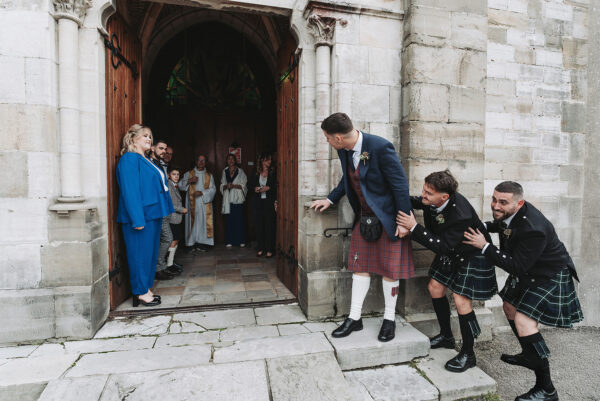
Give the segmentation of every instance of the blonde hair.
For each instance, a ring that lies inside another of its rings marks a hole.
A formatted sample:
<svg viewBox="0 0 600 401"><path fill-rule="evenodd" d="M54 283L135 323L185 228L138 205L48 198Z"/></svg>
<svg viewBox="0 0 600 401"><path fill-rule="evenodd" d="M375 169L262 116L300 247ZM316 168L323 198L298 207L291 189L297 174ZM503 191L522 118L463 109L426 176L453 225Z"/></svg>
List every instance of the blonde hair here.
<svg viewBox="0 0 600 401"><path fill-rule="evenodd" d="M134 142L135 137L142 134L147 131L150 135L150 139L153 140L152 133L149 127L144 126L140 124L134 124L129 128L127 132L123 138L122 146L120 154L122 155L127 152L136 152L136 146Z"/></svg>

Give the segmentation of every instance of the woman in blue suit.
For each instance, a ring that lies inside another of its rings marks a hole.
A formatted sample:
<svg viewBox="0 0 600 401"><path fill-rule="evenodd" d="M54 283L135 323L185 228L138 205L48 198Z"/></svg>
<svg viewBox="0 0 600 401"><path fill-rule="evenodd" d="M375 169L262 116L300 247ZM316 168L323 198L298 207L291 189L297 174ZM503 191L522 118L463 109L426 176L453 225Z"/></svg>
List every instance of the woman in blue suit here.
<svg viewBox="0 0 600 401"><path fill-rule="evenodd" d="M154 306L161 303L160 296L155 296L150 290L153 286L159 246L162 218L169 215L174 211L168 188L167 179L162 171L145 156L152 145L152 134L150 128L136 124L130 127L123 140L120 159L117 166L117 179L120 190L119 204L117 215L117 222L121 224L126 246L133 298L133 306L137 307L140 303L145 306Z"/></svg>

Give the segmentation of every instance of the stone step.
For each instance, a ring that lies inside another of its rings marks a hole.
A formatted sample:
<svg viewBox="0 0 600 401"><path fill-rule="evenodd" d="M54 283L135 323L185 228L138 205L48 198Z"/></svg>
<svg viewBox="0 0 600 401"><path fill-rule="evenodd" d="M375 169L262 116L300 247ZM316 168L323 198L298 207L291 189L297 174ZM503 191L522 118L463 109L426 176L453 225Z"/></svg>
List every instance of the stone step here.
<svg viewBox="0 0 600 401"><path fill-rule="evenodd" d="M435 386L439 392L439 401L448 401L484 395L490 393L495 393L497 388L495 380L478 368L471 368L464 372L460 373L456 373L448 371L444 368L445 363L457 354L455 350L441 349L431 349L428 357L417 361L417 367Z"/></svg>
<svg viewBox="0 0 600 401"><path fill-rule="evenodd" d="M432 313L417 313L408 315L406 321L428 337L432 337L439 334L439 325L435 313L431 312ZM488 308L483 307L474 309L479 324L481 329L481 334L477 339L477 341L492 341L492 329L494 326L494 313ZM451 314L451 325L454 336L457 340L461 338L458 316L456 310L453 310Z"/></svg>
<svg viewBox="0 0 600 401"><path fill-rule="evenodd" d="M429 338L397 316L396 321L396 334L394 339L385 343L378 341L377 337L382 323L382 318L363 318L363 330L355 332L345 338L333 338L329 332L325 334L335 349L337 359L342 370L347 370L391 364L397 364L410 361L414 358L427 355L429 348Z"/></svg>

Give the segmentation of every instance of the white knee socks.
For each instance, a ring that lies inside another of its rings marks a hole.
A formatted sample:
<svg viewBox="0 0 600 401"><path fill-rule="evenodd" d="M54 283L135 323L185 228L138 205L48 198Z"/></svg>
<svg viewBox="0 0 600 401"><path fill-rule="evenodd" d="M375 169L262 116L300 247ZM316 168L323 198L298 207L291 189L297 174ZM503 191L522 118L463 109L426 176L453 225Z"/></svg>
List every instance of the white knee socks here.
<svg viewBox="0 0 600 401"><path fill-rule="evenodd" d="M387 281L382 278L382 286L384 295L385 305L384 315L384 319L394 321L395 319L395 312L397 299L399 288L399 280L391 282Z"/></svg>
<svg viewBox="0 0 600 401"><path fill-rule="evenodd" d="M370 276L361 276L353 273L352 291L351 298L351 304L349 318L356 320L360 320L363 302L368 292L370 285Z"/></svg>
<svg viewBox="0 0 600 401"><path fill-rule="evenodd" d="M167 267L173 266L175 254L177 247L176 245L175 247L169 248L168 251L169 252L167 262Z"/></svg>

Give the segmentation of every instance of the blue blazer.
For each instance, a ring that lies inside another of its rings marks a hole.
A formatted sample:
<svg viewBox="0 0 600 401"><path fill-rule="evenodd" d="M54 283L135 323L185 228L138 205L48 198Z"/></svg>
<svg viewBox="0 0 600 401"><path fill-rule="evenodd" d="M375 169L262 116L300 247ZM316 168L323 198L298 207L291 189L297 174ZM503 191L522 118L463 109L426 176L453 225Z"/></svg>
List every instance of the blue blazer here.
<svg viewBox="0 0 600 401"><path fill-rule="evenodd" d="M119 202L116 222L129 224L133 227L145 226L147 221L167 216L174 212L173 206L169 192L164 189L162 177L154 166L142 156L134 152L126 152L120 159L117 165L117 179L120 190Z"/></svg>
<svg viewBox="0 0 600 401"><path fill-rule="evenodd" d="M370 158L365 161L360 161L359 178L361 189L367 203L381 222L390 239L395 240L399 239L395 236L396 226L395 218L399 210L409 214L411 207L407 180L400 161L392 144L384 138L362 132L363 138L361 153L368 152ZM343 176L338 185L329 195L328 199L334 203L339 202L343 195L346 195L355 214L355 225L360 216L360 203L351 186L347 170L348 152L343 149L337 151L343 172Z"/></svg>

